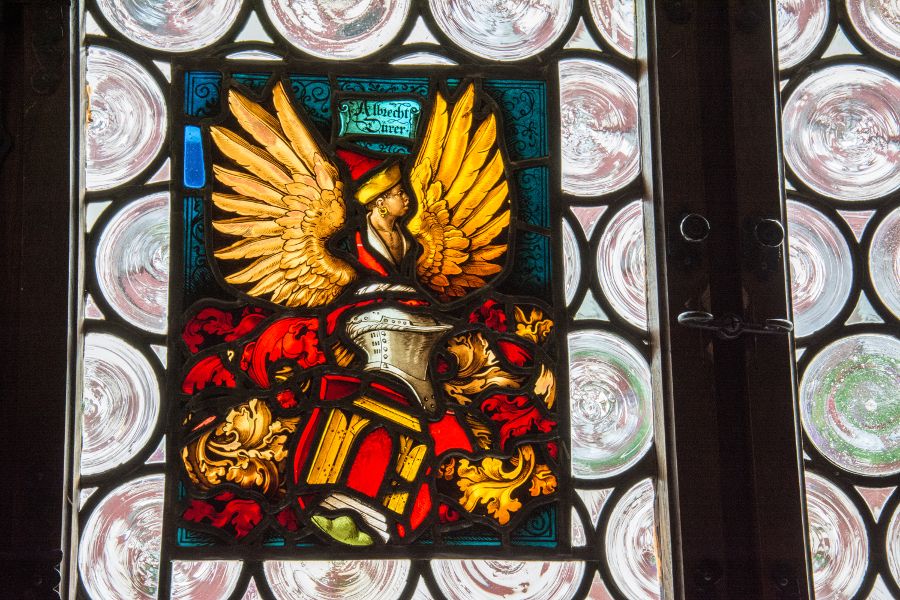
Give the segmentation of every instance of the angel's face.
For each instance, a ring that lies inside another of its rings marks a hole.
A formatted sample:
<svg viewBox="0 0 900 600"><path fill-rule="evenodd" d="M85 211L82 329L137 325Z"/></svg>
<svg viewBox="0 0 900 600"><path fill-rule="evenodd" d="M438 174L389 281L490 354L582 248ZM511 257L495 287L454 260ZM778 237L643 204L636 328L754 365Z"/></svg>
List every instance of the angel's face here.
<svg viewBox="0 0 900 600"><path fill-rule="evenodd" d="M387 210L387 214L396 218L400 218L406 214L409 208L410 198L399 182L394 186L382 194L376 201L376 205Z"/></svg>

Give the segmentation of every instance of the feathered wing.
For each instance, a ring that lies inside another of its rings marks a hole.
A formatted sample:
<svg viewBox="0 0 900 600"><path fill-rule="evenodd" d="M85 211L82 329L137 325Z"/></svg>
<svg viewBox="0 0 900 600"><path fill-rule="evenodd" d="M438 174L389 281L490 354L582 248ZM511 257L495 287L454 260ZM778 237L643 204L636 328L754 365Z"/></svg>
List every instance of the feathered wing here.
<svg viewBox="0 0 900 600"><path fill-rule="evenodd" d="M445 301L460 297L485 285L490 278L502 270L501 264L507 250L507 233L510 221L509 194L505 165L497 141L497 121L492 113L473 131L474 86L470 84L449 112L447 104L441 94L437 94L425 137L411 172L411 187L417 202L417 210L407 226L424 249L417 262L417 272L419 279Z"/></svg>
<svg viewBox="0 0 900 600"><path fill-rule="evenodd" d="M329 252L325 242L344 225L345 209L342 184L336 166L328 160L296 113L281 82L272 91L277 117L235 90L229 90L228 101L231 112L255 144L225 127L211 126L211 136L221 152L240 167L232 170L216 163L213 168L216 179L234 193L213 193L213 203L220 209L238 216L212 222L217 231L238 239L228 246L217 248L214 254L219 261L253 261L224 277L227 283L238 286L251 296L264 298L286 307L317 306L329 303L355 278L355 272L349 264Z"/></svg>

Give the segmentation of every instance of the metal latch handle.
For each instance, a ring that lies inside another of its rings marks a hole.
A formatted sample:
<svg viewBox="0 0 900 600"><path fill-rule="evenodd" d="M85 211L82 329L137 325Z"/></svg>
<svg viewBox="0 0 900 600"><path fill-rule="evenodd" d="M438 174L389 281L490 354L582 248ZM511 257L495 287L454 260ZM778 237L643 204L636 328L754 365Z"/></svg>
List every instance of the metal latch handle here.
<svg viewBox="0 0 900 600"><path fill-rule="evenodd" d="M710 313L702 311L687 311L678 315L677 320L678 324L687 327L714 331L722 339L731 340L737 338L744 333L773 335L788 334L792 331L794 326L792 322L786 319L766 319L764 324L745 323L739 315L727 314L718 318Z"/></svg>

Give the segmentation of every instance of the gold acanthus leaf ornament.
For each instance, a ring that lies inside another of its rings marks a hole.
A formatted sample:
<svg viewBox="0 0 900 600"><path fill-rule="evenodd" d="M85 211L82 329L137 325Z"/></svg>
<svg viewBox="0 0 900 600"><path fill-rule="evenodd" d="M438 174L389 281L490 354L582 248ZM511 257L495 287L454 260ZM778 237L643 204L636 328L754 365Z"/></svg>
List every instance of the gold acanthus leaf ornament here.
<svg viewBox="0 0 900 600"><path fill-rule="evenodd" d="M505 460L491 457L485 458L475 464L466 459L461 459L456 474L458 478L457 485L463 494L459 501L460 505L468 512L472 512L480 505L484 505L488 515L492 517L501 525L507 524L511 518L511 513L518 511L523 506L520 500L514 496L518 489L530 482L528 493L533 497L555 493L557 483L555 475L547 465L537 464L533 446L526 445L518 448L516 456Z"/></svg>
<svg viewBox="0 0 900 600"><path fill-rule="evenodd" d="M448 396L463 406L470 404L475 396L490 387L496 387L500 389L519 389L527 377L513 374L502 368L496 355L489 345L489 341L479 332L470 332L452 337L447 344L447 350L456 357L458 368L456 375L444 383L444 389Z"/></svg>
<svg viewBox="0 0 900 600"><path fill-rule="evenodd" d="M534 384L533 388L535 395L543 401L547 409L552 409L556 398L556 380L553 371L542 363L540 373Z"/></svg>
<svg viewBox="0 0 900 600"><path fill-rule="evenodd" d="M226 482L232 482L246 489L254 489L266 495L277 495L280 491L282 475L288 452L285 447L289 435L295 431L300 418L274 418L268 406L257 398L233 408L220 424L206 432L182 449L182 458L189 477L200 488L206 490Z"/></svg>
<svg viewBox="0 0 900 600"><path fill-rule="evenodd" d="M522 307L516 305L514 312L516 327L515 332L518 336L537 344L541 344L547 339L551 332L553 327L553 321L545 317L544 313L540 309L532 307L527 316Z"/></svg>

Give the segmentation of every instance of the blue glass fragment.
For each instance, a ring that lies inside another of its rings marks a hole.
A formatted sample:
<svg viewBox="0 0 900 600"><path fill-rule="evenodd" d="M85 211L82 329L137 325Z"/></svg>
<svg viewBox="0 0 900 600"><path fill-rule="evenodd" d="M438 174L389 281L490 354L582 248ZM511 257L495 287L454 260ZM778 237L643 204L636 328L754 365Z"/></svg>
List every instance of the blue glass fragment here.
<svg viewBox="0 0 900 600"><path fill-rule="evenodd" d="M189 125L185 126L184 137L184 153L183 157L184 173L184 185L188 188L201 188L205 186L205 176L206 178L201 130L198 126Z"/></svg>

